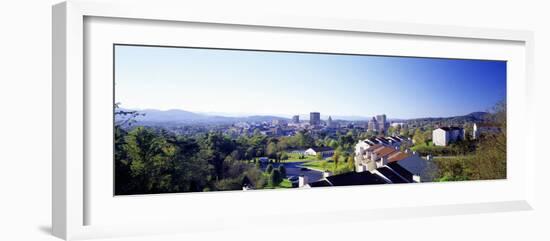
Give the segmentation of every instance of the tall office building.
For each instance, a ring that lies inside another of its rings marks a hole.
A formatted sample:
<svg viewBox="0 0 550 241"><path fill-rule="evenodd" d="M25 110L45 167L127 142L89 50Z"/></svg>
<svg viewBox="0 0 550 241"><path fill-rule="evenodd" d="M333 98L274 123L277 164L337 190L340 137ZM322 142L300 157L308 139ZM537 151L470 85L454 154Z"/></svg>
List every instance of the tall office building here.
<svg viewBox="0 0 550 241"><path fill-rule="evenodd" d="M368 123L367 127L369 131L378 131L379 127L377 120L376 120L374 116Z"/></svg>
<svg viewBox="0 0 550 241"><path fill-rule="evenodd" d="M385 132L387 124L386 119L386 115L384 114L380 115L377 115L376 118L377 121L379 126L378 128L381 132Z"/></svg>
<svg viewBox="0 0 550 241"><path fill-rule="evenodd" d="M333 128L334 127L334 123L331 117L332 116L329 116L327 121L327 125L329 128Z"/></svg>
<svg viewBox="0 0 550 241"><path fill-rule="evenodd" d="M320 120L320 113L318 112L310 112L310 125L316 126L320 125L321 121Z"/></svg>
<svg viewBox="0 0 550 241"><path fill-rule="evenodd" d="M292 118L292 123L298 124L300 122L299 119L299 115L294 115Z"/></svg>

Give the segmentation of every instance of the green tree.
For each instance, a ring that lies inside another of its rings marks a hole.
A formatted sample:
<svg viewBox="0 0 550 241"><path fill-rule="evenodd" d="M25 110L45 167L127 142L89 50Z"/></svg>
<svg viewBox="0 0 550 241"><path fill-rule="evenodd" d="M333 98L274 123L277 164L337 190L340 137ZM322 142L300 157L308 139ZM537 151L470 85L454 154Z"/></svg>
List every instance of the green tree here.
<svg viewBox="0 0 550 241"><path fill-rule="evenodd" d="M289 158L289 157L288 153L284 152L282 152L281 156L281 160L288 160Z"/></svg>
<svg viewBox="0 0 550 241"><path fill-rule="evenodd" d="M355 161L353 155L349 155L347 160L348 168L350 171L354 171L355 167Z"/></svg>
<svg viewBox="0 0 550 241"><path fill-rule="evenodd" d="M133 181L126 151L123 147L125 144L125 136L128 134L125 130L115 125L115 129L114 136L115 134L114 142L115 164L115 194L129 194L134 187L135 183Z"/></svg>
<svg viewBox="0 0 550 241"><path fill-rule="evenodd" d="M205 138L201 138L199 142L200 148L203 152L201 157L214 167L214 171L213 175L215 180L223 179L224 165L224 160L235 148L235 144L232 140L227 137L222 136L220 132L209 132Z"/></svg>
<svg viewBox="0 0 550 241"><path fill-rule="evenodd" d="M265 172L269 174L271 174L271 172L272 172L274 168L272 164L268 164L266 168L266 171Z"/></svg>
<svg viewBox="0 0 550 241"><path fill-rule="evenodd" d="M337 169L338 165L338 160L339 162L340 156L341 154L339 150L335 150L337 151L334 151L334 153L332 157L334 164L334 168Z"/></svg>
<svg viewBox="0 0 550 241"><path fill-rule="evenodd" d="M400 133L400 135L407 137L411 136L410 135L408 127L402 127Z"/></svg>
<svg viewBox="0 0 550 241"><path fill-rule="evenodd" d="M337 141L333 139L331 139L328 146L329 146L334 149L338 148L339 145Z"/></svg>
<svg viewBox="0 0 550 241"><path fill-rule="evenodd" d="M282 181L281 173L280 173L279 169L273 169L270 175L269 184L271 187L275 187L279 185Z"/></svg>
<svg viewBox="0 0 550 241"><path fill-rule="evenodd" d="M322 152L321 154L320 152L316 154L317 161L318 160L323 160L323 157Z"/></svg>
<svg viewBox="0 0 550 241"><path fill-rule="evenodd" d="M293 142L294 142L296 147L302 148L306 148L310 147L314 145L315 141L308 132L304 131L300 131L294 136L293 137Z"/></svg>
<svg viewBox="0 0 550 241"><path fill-rule="evenodd" d="M486 135L480 139L476 152L476 163L479 179L501 179L506 178L507 168L506 170L507 150L507 139L506 130L507 126L506 115L506 102L502 101L493 107L491 118L494 123L501 129L496 133Z"/></svg>
<svg viewBox="0 0 550 241"><path fill-rule="evenodd" d="M267 183L267 181L265 177L259 168L249 168L244 174L244 176L248 177L249 180L253 183L255 188L260 189L260 188L264 188Z"/></svg>
<svg viewBox="0 0 550 241"><path fill-rule="evenodd" d="M417 145L425 144L425 136L421 129L419 128L417 128L414 133L413 138L414 143Z"/></svg>
<svg viewBox="0 0 550 241"><path fill-rule="evenodd" d="M242 180L238 178L226 178L217 181L214 183L215 189L219 191L232 190L241 190L242 188Z"/></svg>
<svg viewBox="0 0 550 241"><path fill-rule="evenodd" d="M280 165L278 169L279 169L280 174L282 178L286 178L287 176L286 167L285 169L284 165Z"/></svg>
<svg viewBox="0 0 550 241"><path fill-rule="evenodd" d="M199 146L195 140L182 137L178 137L171 141L176 147L176 154L173 158L174 165L172 170L168 170L172 173L172 189L175 191L185 192L190 191L201 191L206 187L211 177L211 166L200 156L206 156L207 154L200 150Z"/></svg>
<svg viewBox="0 0 550 241"><path fill-rule="evenodd" d="M254 147L250 146L251 147L248 147L245 153L245 158L247 159L251 159L255 158L256 151Z"/></svg>
<svg viewBox="0 0 550 241"><path fill-rule="evenodd" d="M230 155L231 155L231 157L235 160L239 160L243 159L243 156L240 150L238 149L236 149L232 151Z"/></svg>
<svg viewBox="0 0 550 241"><path fill-rule="evenodd" d="M396 128L394 126L390 126L387 131L388 134L390 135L394 135L396 132Z"/></svg>
<svg viewBox="0 0 550 241"><path fill-rule="evenodd" d="M355 140L354 136L352 132L348 132L347 134L339 137L340 148L341 147L345 149L348 149L355 144Z"/></svg>
<svg viewBox="0 0 550 241"><path fill-rule="evenodd" d="M277 147L276 143L272 142L270 142L267 147L266 149L266 153L270 159L271 158L276 159L277 157L276 158L277 151Z"/></svg>
<svg viewBox="0 0 550 241"><path fill-rule="evenodd" d="M172 176L169 171L173 168L173 157L176 152L176 148L168 143L165 139L155 134L152 130L142 127L137 127L128 133L125 139L125 143L123 147L127 154L127 158L126 162L129 166L131 175L135 182L137 182L136 191L146 193L157 193L175 191L170 188Z"/></svg>

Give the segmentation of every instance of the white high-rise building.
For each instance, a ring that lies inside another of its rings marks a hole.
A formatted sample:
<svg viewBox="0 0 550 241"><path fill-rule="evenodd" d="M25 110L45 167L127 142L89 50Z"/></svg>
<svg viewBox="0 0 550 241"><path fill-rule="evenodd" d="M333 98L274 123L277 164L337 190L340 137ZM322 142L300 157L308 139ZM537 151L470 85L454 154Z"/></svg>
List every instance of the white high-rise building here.
<svg viewBox="0 0 550 241"><path fill-rule="evenodd" d="M334 123L331 117L332 116L329 116L327 121L327 125L329 128L333 128L334 127Z"/></svg>
<svg viewBox="0 0 550 241"><path fill-rule="evenodd" d="M432 133L432 138L434 145L439 146L446 146L451 143L464 139L464 129L459 127L442 127L435 129Z"/></svg>

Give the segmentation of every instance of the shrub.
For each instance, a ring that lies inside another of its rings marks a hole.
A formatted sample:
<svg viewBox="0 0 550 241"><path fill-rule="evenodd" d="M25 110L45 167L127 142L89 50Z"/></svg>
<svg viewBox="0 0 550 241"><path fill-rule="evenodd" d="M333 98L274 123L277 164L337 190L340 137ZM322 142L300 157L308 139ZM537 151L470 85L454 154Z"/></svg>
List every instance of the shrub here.
<svg viewBox="0 0 550 241"><path fill-rule="evenodd" d="M279 169L278 167L281 177L282 178L286 178L287 174L286 172L286 168L282 165L280 167L279 165Z"/></svg>
<svg viewBox="0 0 550 241"><path fill-rule="evenodd" d="M265 172L269 174L271 174L271 173L273 170L274 169L272 164L268 164L266 168L266 171Z"/></svg>
<svg viewBox="0 0 550 241"><path fill-rule="evenodd" d="M281 173L280 173L279 169L273 169L273 170L270 176L270 185L273 187L275 187L279 185L282 181Z"/></svg>

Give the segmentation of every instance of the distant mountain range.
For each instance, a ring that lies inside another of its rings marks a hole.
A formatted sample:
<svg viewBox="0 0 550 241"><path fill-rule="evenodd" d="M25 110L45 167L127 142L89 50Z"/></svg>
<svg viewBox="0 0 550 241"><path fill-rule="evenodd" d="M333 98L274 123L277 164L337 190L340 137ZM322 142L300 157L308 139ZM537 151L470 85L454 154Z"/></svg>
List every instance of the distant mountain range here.
<svg viewBox="0 0 550 241"><path fill-rule="evenodd" d="M171 109L173 110L165 110L146 109L136 111L141 114L134 119L139 122L149 122L178 123L232 123L242 121L255 122L259 122L277 120L289 120L288 118L266 115L261 115L241 116L243 117L235 116L227 116L213 115L191 112L183 110ZM131 110L125 109L125 111L133 111Z"/></svg>
<svg viewBox="0 0 550 241"><path fill-rule="evenodd" d="M420 121L418 122L427 121L439 121L460 122L477 122L486 120L490 117L490 113L486 112L472 112L472 113L465 115L461 116L447 117L434 117L420 118L410 119L407 121Z"/></svg>
<svg viewBox="0 0 550 241"><path fill-rule="evenodd" d="M138 110L138 113L144 114L136 117L136 121L154 123L158 122L169 123L231 123L243 121L250 122L259 122L277 120L284 120L288 121L291 119L285 117L270 115L260 115L240 116L238 115L228 116L222 113L199 113L176 109L168 110L144 109L146 110ZM442 121L479 121L485 118L489 114L486 112L474 112L463 116L445 117L433 117L409 119L389 119L389 121ZM363 121L367 121L371 118L358 116L332 116L332 120ZM329 116L322 116L322 119L327 119ZM130 111L132 110L124 109L126 111ZM300 116L301 119L306 119L308 118L303 118Z"/></svg>

